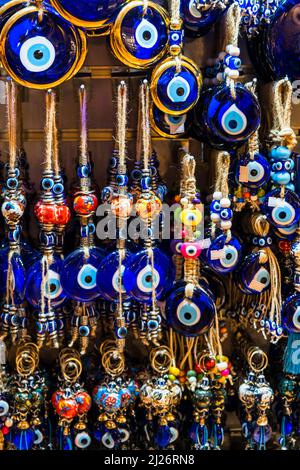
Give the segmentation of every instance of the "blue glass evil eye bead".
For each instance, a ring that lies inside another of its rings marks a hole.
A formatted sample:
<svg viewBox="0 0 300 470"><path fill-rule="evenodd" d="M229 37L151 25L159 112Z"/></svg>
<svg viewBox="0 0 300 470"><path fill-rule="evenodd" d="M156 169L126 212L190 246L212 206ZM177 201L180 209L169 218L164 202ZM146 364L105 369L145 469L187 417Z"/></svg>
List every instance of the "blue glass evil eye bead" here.
<svg viewBox="0 0 300 470"><path fill-rule="evenodd" d="M153 104L150 113L151 126L154 131L159 135L165 138L170 138L168 139L183 137L188 131L190 127L191 123L191 114L176 115L172 115L165 113L160 110Z"/></svg>
<svg viewBox="0 0 300 470"><path fill-rule="evenodd" d="M260 294L269 288L271 279L270 272L270 267L268 262L262 263L260 259L260 255L258 251L249 255L244 259L239 268L235 273L235 279L238 286L244 293L249 294Z"/></svg>
<svg viewBox="0 0 300 470"><path fill-rule="evenodd" d="M187 0L182 2L181 3L181 12L184 23L184 26L187 36L197 37L205 35L212 27L221 17L226 10L220 7L212 2L201 2L194 0Z"/></svg>
<svg viewBox="0 0 300 470"><path fill-rule="evenodd" d="M123 277L123 281L126 292L135 300L145 303L151 303L153 287L155 288L156 296L159 300L169 290L174 280L174 269L172 264L168 257L163 252L157 248L153 248L154 260L154 277L153 274L152 267L147 250L142 250L132 255L127 259Z"/></svg>
<svg viewBox="0 0 300 470"><path fill-rule="evenodd" d="M300 294L297 292L288 297L285 301L283 305L281 314L282 318L282 326L289 332L300 333Z"/></svg>
<svg viewBox="0 0 300 470"><path fill-rule="evenodd" d="M113 23L110 35L110 43L112 51L117 58L127 66L135 68L145 68L150 66L162 58L166 52L168 43L168 32L167 27L168 17L167 13L163 8L151 1L148 2L146 13L144 1L134 0L125 4L119 12Z"/></svg>
<svg viewBox="0 0 300 470"><path fill-rule="evenodd" d="M233 237L228 241L226 243L226 235L222 234L212 241L212 242L206 253L206 257L208 265L214 270L219 273L224 274L231 272L236 268L240 260L241 256L241 245L237 238Z"/></svg>
<svg viewBox="0 0 300 470"><path fill-rule="evenodd" d="M83 32L75 28L51 9L43 9L42 19L36 6L31 6L16 13L5 23L0 35L2 47L1 61L8 74L19 84L32 88L47 89L58 85L75 74L85 58L86 52L86 38Z"/></svg>
<svg viewBox="0 0 300 470"><path fill-rule="evenodd" d="M122 298L124 301L127 296L123 283L123 277L126 263L131 254L127 250L124 259L122 262L121 274L120 275L119 260L119 251L114 251L102 260L98 267L97 278L97 283L98 289L102 297L110 301L115 301L119 299L120 291L121 286Z"/></svg>
<svg viewBox="0 0 300 470"><path fill-rule="evenodd" d="M235 174L236 182L242 185L244 185L250 188L259 188L269 181L270 175L270 167L269 163L266 158L259 154L255 154L253 159L250 158L249 155L243 156L240 158L235 166Z"/></svg>
<svg viewBox="0 0 300 470"><path fill-rule="evenodd" d="M11 258L11 275L12 289L14 296L14 303L18 305L22 304L25 297L25 293L26 273L23 261L21 256L16 251ZM8 259L9 253L7 249L5 249L0 252L0 294L5 295L7 287L7 278L9 266L8 265Z"/></svg>
<svg viewBox="0 0 300 470"><path fill-rule="evenodd" d="M151 89L152 98L156 106L164 113L178 116L186 113L195 106L198 100L202 83L202 79L201 72L191 60L185 57L181 57L181 66L178 72L176 60L168 57L156 67L152 73L150 91Z"/></svg>
<svg viewBox="0 0 300 470"><path fill-rule="evenodd" d="M94 247L89 248L89 255L87 258L85 251L81 248L76 250L66 257L63 263L63 269L61 277L61 282L65 291L71 299L84 302L91 301L99 297L99 292L97 288L97 274L98 268L104 257L104 253L102 249Z"/></svg>
<svg viewBox="0 0 300 470"><path fill-rule="evenodd" d="M199 286L194 289L192 298L187 298L185 292L185 285L179 283L167 300L166 305L166 317L168 326L172 328L178 333L188 337L193 337L198 336L206 331L211 327L215 317L216 309L214 301L211 295Z"/></svg>
<svg viewBox="0 0 300 470"><path fill-rule="evenodd" d="M70 0L50 0L51 4L56 8L60 15L78 27L82 27L88 29L92 29L99 28L110 23L113 15L123 2L123 0L82 0L78 1Z"/></svg>
<svg viewBox="0 0 300 470"><path fill-rule="evenodd" d="M236 99L232 97L230 87L223 84L216 88L210 95L205 106L203 119L206 124L215 138L217 143L225 143L237 145L243 143L256 131L260 124L260 108L256 97L241 84L235 84Z"/></svg>
<svg viewBox="0 0 300 470"><path fill-rule="evenodd" d="M62 263L61 259L59 257L55 256L52 263L48 266L47 275L45 272L45 285L43 294L46 301L50 300L51 306L55 307L63 304L67 297L61 283ZM33 307L39 307L41 302L41 297L43 270L42 260L38 260L27 270L26 289L26 299Z"/></svg>
<svg viewBox="0 0 300 470"><path fill-rule="evenodd" d="M298 195L294 192L288 189L285 190L284 194L284 198L280 198L281 192L281 188L277 188L265 195L265 200L261 207L261 211L266 215L269 222L271 224L277 228L285 228L295 224L299 221L300 217L300 199Z"/></svg>

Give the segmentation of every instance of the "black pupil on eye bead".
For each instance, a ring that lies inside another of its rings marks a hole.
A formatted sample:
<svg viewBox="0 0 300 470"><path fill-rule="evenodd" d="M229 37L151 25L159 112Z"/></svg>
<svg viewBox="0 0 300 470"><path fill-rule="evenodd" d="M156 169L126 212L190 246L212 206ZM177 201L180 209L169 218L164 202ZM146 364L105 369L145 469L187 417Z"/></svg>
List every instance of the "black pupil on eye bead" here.
<svg viewBox="0 0 300 470"><path fill-rule="evenodd" d="M281 212L280 212L278 216L279 216L280 219L285 219L286 215L287 214L283 211Z"/></svg>
<svg viewBox="0 0 300 470"><path fill-rule="evenodd" d="M86 443L87 445L88 440L86 438L82 438L81 440L81 444L85 445Z"/></svg>
<svg viewBox="0 0 300 470"><path fill-rule="evenodd" d="M53 292L51 293L55 292L56 288L56 285L53 283L51 283L50 286L50 292Z"/></svg>
<svg viewBox="0 0 300 470"><path fill-rule="evenodd" d="M147 275L145 279L147 283L151 283L152 281L152 276L151 275Z"/></svg>
<svg viewBox="0 0 300 470"><path fill-rule="evenodd" d="M231 260L232 259L232 255L233 254L230 253L226 254L226 258L227 260Z"/></svg>
<svg viewBox="0 0 300 470"><path fill-rule="evenodd" d="M142 35L144 40L147 41L149 41L151 38L151 32L146 30L147 31L144 31Z"/></svg>
<svg viewBox="0 0 300 470"><path fill-rule="evenodd" d="M36 50L33 55L34 55L35 59L40 60L42 59L44 55L42 51L38 50Z"/></svg>
<svg viewBox="0 0 300 470"><path fill-rule="evenodd" d="M267 277L262 277L264 278L261 278L260 282L263 284L266 284L267 282Z"/></svg>
<svg viewBox="0 0 300 470"><path fill-rule="evenodd" d="M86 284L87 283L91 283L92 281L92 277L90 276L86 276L85 279Z"/></svg>
<svg viewBox="0 0 300 470"><path fill-rule="evenodd" d="M185 312L184 315L185 320L189 321L189 319L190 321L192 317L191 313L187 312Z"/></svg>
<svg viewBox="0 0 300 470"><path fill-rule="evenodd" d="M237 125L237 121L233 120L230 120L229 123L229 127L232 129L236 129Z"/></svg>
<svg viewBox="0 0 300 470"><path fill-rule="evenodd" d="M252 177L253 176L257 176L258 172L256 169L252 169L250 173Z"/></svg>
<svg viewBox="0 0 300 470"><path fill-rule="evenodd" d="M184 89L183 87L179 87L176 91L177 95L179 96L183 96L184 94Z"/></svg>

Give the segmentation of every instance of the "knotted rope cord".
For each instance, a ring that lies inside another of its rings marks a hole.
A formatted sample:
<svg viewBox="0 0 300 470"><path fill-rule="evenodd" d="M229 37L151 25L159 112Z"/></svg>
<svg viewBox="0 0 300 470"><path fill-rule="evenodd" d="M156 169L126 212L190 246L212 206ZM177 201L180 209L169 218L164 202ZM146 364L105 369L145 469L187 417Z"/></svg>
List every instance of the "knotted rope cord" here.
<svg viewBox="0 0 300 470"><path fill-rule="evenodd" d="M43 19L43 15L44 11L43 6L43 0L35 0L36 6L37 7L39 11L38 12L38 20L40 23Z"/></svg>
<svg viewBox="0 0 300 470"><path fill-rule="evenodd" d="M231 45L238 47L238 40L241 20L242 16L240 7L238 3L234 2L228 9L226 14L225 21L225 32L223 46L223 50L225 50L226 46ZM232 98L236 100L235 82L233 79L227 76L226 79L226 83L230 88Z"/></svg>
<svg viewBox="0 0 300 470"><path fill-rule="evenodd" d="M216 164L216 173L215 192L221 192L223 198L228 198L229 192L228 179L230 163L230 154L225 151L217 153ZM216 225L212 222L211 234L212 238L215 238L215 233ZM225 241L228 242L231 238L231 230L229 229L225 231L227 236Z"/></svg>
<svg viewBox="0 0 300 470"><path fill-rule="evenodd" d="M171 6L170 17L171 15L170 23L170 27L171 29L180 30L182 25L182 22L180 14L180 9L181 1L179 0L171 0ZM181 58L181 51L176 50L176 52L172 54L175 61L176 67L176 72L177 74L181 72L182 67Z"/></svg>
<svg viewBox="0 0 300 470"><path fill-rule="evenodd" d="M147 13L147 12L149 5L149 1L147 0L143 0L143 15L144 17Z"/></svg>

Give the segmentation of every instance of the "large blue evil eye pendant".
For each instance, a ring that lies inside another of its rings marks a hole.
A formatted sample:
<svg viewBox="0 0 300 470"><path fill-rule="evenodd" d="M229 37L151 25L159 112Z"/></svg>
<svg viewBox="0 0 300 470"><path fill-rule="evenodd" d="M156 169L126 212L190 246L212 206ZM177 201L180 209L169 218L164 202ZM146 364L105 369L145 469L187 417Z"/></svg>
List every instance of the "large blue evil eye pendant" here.
<svg viewBox="0 0 300 470"><path fill-rule="evenodd" d="M299 221L300 217L300 199L298 195L294 192L285 188L284 193L284 197L281 197L281 188L276 188L270 192L265 196L265 200L261 207L261 211L266 215L269 222L271 224L277 228L286 228L291 226L295 224Z"/></svg>
<svg viewBox="0 0 300 470"><path fill-rule="evenodd" d="M187 36L196 37L202 36L206 34L212 27L221 17L225 11L225 2L206 2L195 0L186 0L181 3L181 11L183 19L185 31Z"/></svg>
<svg viewBox="0 0 300 470"><path fill-rule="evenodd" d="M261 155L257 153L251 158L248 154L240 157L235 167L235 179L238 184L244 185L247 187L255 189L259 188L268 182L270 175L270 167L269 163L266 158Z"/></svg>
<svg viewBox="0 0 300 470"><path fill-rule="evenodd" d="M170 139L174 139L183 138L187 134L191 124L191 117L189 114L177 115L172 115L165 113L159 109L152 103L150 110L150 119L152 128L159 136Z"/></svg>
<svg viewBox="0 0 300 470"><path fill-rule="evenodd" d="M235 146L243 144L258 128L260 124L260 109L259 104L255 96L240 83L235 85L235 97L232 95L230 87L225 84L220 85L210 94L205 107L203 119L218 143L225 144L232 144ZM213 144L213 138L211 143Z"/></svg>
<svg viewBox="0 0 300 470"><path fill-rule="evenodd" d="M123 281L126 292L135 300L145 303L151 303L154 289L155 289L156 298L161 299L165 293L166 294L173 284L174 278L174 270L173 265L167 256L162 251L157 248L153 248L153 258L154 260L153 267L147 250L142 250L130 256L127 260L123 276Z"/></svg>
<svg viewBox="0 0 300 470"><path fill-rule="evenodd" d="M1 54L1 61L8 74L18 83L27 87L41 89L46 89L57 86L73 76L81 68L87 52L87 43L85 34L74 27L50 8L39 9L33 5L16 12L5 24L0 34Z"/></svg>
<svg viewBox="0 0 300 470"><path fill-rule="evenodd" d="M202 81L202 77L201 72L195 63L191 60L181 55L180 59L169 57L156 66L152 74L150 87L152 98L156 106L164 113L177 116L185 114L196 105L199 98ZM178 59L181 65L178 68Z"/></svg>
<svg viewBox="0 0 300 470"><path fill-rule="evenodd" d="M224 274L232 272L237 266L240 260L241 256L241 244L237 238L233 237L228 241L226 241L227 236L222 234L213 240L206 253L206 259L209 266L215 271L219 273Z"/></svg>
<svg viewBox="0 0 300 470"><path fill-rule="evenodd" d="M102 297L110 301L115 301L119 299L121 289L122 299L124 300L127 298L126 291L123 284L123 276L125 268L126 263L131 254L127 250L125 257L122 261L121 266L121 270L119 263L119 251L115 251L106 256L100 264L98 268L97 277L97 283L98 289Z"/></svg>
<svg viewBox="0 0 300 470"><path fill-rule="evenodd" d="M76 250L65 258L63 265L63 270L61 278L62 285L70 298L77 301L87 302L95 299L100 296L97 287L97 273L98 267L102 260L103 260L104 254L102 250L95 247L90 247L87 253L82 247Z"/></svg>
<svg viewBox="0 0 300 470"><path fill-rule="evenodd" d="M31 305L37 308L41 305L41 301L42 294L46 302L50 301L52 307L56 307L63 304L67 297L61 283L62 263L61 259L59 257L55 256L52 263L48 267L46 271L42 263L43 259L34 263L27 271L26 288L26 299ZM43 268L44 270L45 282L43 282ZM42 293L42 282L44 286Z"/></svg>
<svg viewBox="0 0 300 470"><path fill-rule="evenodd" d="M110 37L110 45L114 54L121 62L130 67L143 69L151 66L163 57L167 50L168 44L168 16L166 10L158 5L151 1L147 2L147 6L142 0L135 0L126 3L116 17L112 26Z"/></svg>
<svg viewBox="0 0 300 470"><path fill-rule="evenodd" d="M10 262L8 258L9 254L8 250L3 250L0 254L0 294L5 294L7 289L7 281L8 273L10 270L10 277L12 285L8 287L12 289L14 297L14 303L18 305L22 304L24 300L25 296L25 291L26 275L25 268L20 255L15 251L12 256ZM10 263L10 269L9 266L9 261Z"/></svg>
<svg viewBox="0 0 300 470"><path fill-rule="evenodd" d="M300 333L300 293L296 292L287 298L284 303L282 309L282 324L287 332Z"/></svg>
<svg viewBox="0 0 300 470"><path fill-rule="evenodd" d="M123 2L123 0L82 0L78 1L70 0L49 0L53 6L59 13L63 17L71 23L79 27L87 29L94 29L99 28L111 22L111 18L113 15Z"/></svg>
<svg viewBox="0 0 300 470"><path fill-rule="evenodd" d="M166 307L166 317L168 326L172 328L178 333L188 337L196 337L208 330L211 326L214 320L216 312L216 309L214 301L211 295L201 286L194 287L192 298L186 298L185 285L179 283L167 300Z"/></svg>
<svg viewBox="0 0 300 470"><path fill-rule="evenodd" d="M268 289L270 285L271 280L269 263L266 259L262 251L258 251L249 255L244 259L239 268L236 272L235 279L238 286L244 293L249 294L255 294L259 295Z"/></svg>

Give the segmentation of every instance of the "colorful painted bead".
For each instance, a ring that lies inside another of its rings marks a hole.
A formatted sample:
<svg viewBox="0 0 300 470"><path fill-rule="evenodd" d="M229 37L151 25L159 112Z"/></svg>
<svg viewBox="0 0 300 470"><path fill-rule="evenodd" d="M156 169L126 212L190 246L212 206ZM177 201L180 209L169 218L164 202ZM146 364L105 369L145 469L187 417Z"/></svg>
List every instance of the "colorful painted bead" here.
<svg viewBox="0 0 300 470"><path fill-rule="evenodd" d="M92 193L88 194L76 194L75 197L73 205L74 210L77 214L81 216L92 215L96 210L98 206L98 201L96 196Z"/></svg>

